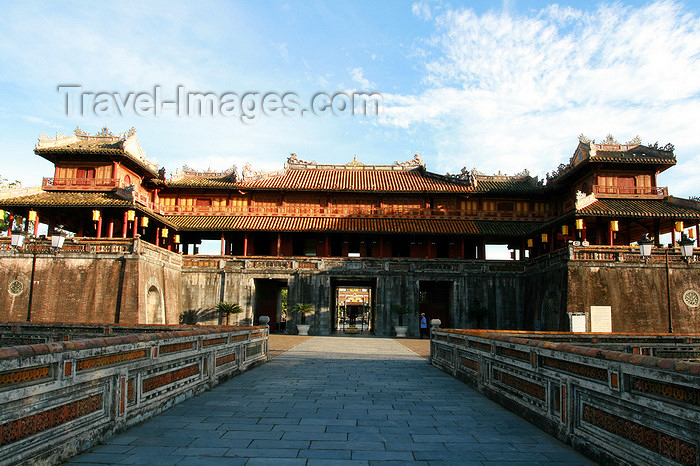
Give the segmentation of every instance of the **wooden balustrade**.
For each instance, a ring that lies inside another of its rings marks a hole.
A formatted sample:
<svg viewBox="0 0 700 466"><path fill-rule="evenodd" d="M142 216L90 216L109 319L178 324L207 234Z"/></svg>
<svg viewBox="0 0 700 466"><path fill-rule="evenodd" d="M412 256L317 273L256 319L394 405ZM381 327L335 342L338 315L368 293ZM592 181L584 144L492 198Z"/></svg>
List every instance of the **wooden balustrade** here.
<svg viewBox="0 0 700 466"><path fill-rule="evenodd" d="M117 188L124 188L123 184L121 180L117 178L51 178L43 177L42 188L45 190L77 190L96 191L111 190Z"/></svg>
<svg viewBox="0 0 700 466"><path fill-rule="evenodd" d="M161 204L157 206L165 215L226 215L249 216L271 216L304 215L345 218L350 217L387 218L461 218L499 220L542 220L548 218L552 212L481 211L467 210L433 209L406 209L390 207L351 207L289 206L291 205L269 207L253 206L245 207L220 205L214 206L179 205Z"/></svg>
<svg viewBox="0 0 700 466"><path fill-rule="evenodd" d="M593 185L593 194L616 195L637 195L660 196L668 196L668 187L653 187L631 186L615 186Z"/></svg>
<svg viewBox="0 0 700 466"><path fill-rule="evenodd" d="M650 257L644 259L640 253L639 247L629 246L569 246L569 260L576 261L599 261L622 262L648 262L655 263L665 261L667 255L670 262L680 262L690 260L682 256L679 248L668 249L666 248L654 248ZM700 261L700 248L694 248L694 253L692 259L693 263Z"/></svg>

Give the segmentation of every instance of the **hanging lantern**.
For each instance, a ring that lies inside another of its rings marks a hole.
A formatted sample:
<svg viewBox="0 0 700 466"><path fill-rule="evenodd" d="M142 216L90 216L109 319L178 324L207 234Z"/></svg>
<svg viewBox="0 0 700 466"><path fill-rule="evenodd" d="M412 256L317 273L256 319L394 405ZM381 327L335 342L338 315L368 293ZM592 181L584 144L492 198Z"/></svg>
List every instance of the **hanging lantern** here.
<svg viewBox="0 0 700 466"><path fill-rule="evenodd" d="M619 222L616 220L614 220L610 222L610 227L611 231L615 232L619 231Z"/></svg>
<svg viewBox="0 0 700 466"><path fill-rule="evenodd" d="M675 231L678 232L682 232L684 228L684 225L682 221L679 221L675 222ZM31 215L31 212L30 213Z"/></svg>
<svg viewBox="0 0 700 466"><path fill-rule="evenodd" d="M694 239L695 237L695 230L691 228L688 233L689 238Z"/></svg>
<svg viewBox="0 0 700 466"><path fill-rule="evenodd" d="M92 213L92 220L96 222L100 220L101 214L99 210L93 210Z"/></svg>
<svg viewBox="0 0 700 466"><path fill-rule="evenodd" d="M534 242L532 238L531 238L527 240L527 247L529 248L533 248L534 246Z"/></svg>
<svg viewBox="0 0 700 466"><path fill-rule="evenodd" d="M148 227L149 223L149 218L147 217L142 217L141 222L141 227L145 228Z"/></svg>
<svg viewBox="0 0 700 466"><path fill-rule="evenodd" d="M37 212L33 210L30 210L28 213L28 220L31 221L35 221L37 217Z"/></svg>
<svg viewBox="0 0 700 466"><path fill-rule="evenodd" d="M168 228L166 228L164 227L161 231L161 237L163 238L167 238L168 236Z"/></svg>
<svg viewBox="0 0 700 466"><path fill-rule="evenodd" d="M127 220L129 221L133 221L135 220L136 212L133 210L128 210L127 213Z"/></svg>
<svg viewBox="0 0 700 466"><path fill-rule="evenodd" d="M180 244L180 236L179 234L175 234L174 237L174 243L179 244Z"/></svg>
<svg viewBox="0 0 700 466"><path fill-rule="evenodd" d="M542 233L544 234L541 234L541 240L543 243L547 243L548 241L548 235L546 233Z"/></svg>
<svg viewBox="0 0 700 466"><path fill-rule="evenodd" d="M577 230L583 230L584 228L584 220L582 219L576 219L575 225Z"/></svg>
<svg viewBox="0 0 700 466"><path fill-rule="evenodd" d="M569 234L569 226L567 225L562 225L561 230L562 234L566 236L567 235Z"/></svg>

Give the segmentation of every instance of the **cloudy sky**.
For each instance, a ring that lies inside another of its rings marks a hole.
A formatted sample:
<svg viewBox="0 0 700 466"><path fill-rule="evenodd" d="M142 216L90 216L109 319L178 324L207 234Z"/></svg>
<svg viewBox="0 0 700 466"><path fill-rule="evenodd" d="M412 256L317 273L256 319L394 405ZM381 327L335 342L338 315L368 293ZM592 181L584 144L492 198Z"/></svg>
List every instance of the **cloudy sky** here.
<svg viewBox="0 0 700 466"><path fill-rule="evenodd" d="M31 152L39 134L71 134L76 126L93 133L105 125L117 134L134 126L143 149L170 173L186 164L199 169L223 169L248 163L256 170L279 170L290 153L323 163L347 163L355 156L364 163L388 164L421 154L430 172L457 172L463 167L511 174L526 169L541 176L570 159L580 133L599 141L609 133L623 143L639 135L645 143L675 144L678 164L659 181L677 195L700 195L700 7L697 2L527 2L514 0L502 2L324 2L308 1L201 2L175 6L171 2L59 3L12 2L4 6L0 22L0 176L34 185L53 173L51 165ZM293 94L305 109L314 95L361 92L381 94L383 104L378 115L262 115L248 122L234 114L179 116L174 108L138 113L130 103L122 109L91 106L66 114L66 94L57 90L62 85L80 86L82 92L107 96L154 95L157 87L164 100L173 99L179 89L216 95Z"/></svg>

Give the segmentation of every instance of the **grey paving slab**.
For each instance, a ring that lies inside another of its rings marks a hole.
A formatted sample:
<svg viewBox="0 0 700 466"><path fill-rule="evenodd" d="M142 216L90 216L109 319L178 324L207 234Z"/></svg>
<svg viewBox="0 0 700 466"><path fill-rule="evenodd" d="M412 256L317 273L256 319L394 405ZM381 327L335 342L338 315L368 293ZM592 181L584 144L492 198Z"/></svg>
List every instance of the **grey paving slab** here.
<svg viewBox="0 0 700 466"><path fill-rule="evenodd" d="M428 365L426 361L391 339L346 337L313 337L264 365L240 375L141 424L70 461L75 464L304 464L431 464L494 464L513 461L531 464L593 464L585 458L455 379Z"/></svg>

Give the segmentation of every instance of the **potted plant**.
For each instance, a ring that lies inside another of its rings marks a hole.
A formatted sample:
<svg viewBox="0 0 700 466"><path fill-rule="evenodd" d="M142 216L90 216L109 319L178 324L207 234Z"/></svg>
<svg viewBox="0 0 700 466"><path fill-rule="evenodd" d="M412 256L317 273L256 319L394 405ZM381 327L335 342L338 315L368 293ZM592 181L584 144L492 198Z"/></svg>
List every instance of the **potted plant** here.
<svg viewBox="0 0 700 466"><path fill-rule="evenodd" d="M398 318L399 325L394 327L395 329L396 335L398 338L402 338L406 337L407 327L403 325L403 316L409 313L409 310L407 306L400 305L396 305L391 309L392 313L397 314Z"/></svg>
<svg viewBox="0 0 700 466"><path fill-rule="evenodd" d="M216 310L226 317L226 325L229 325L229 319L231 314L239 314L243 312L243 309L236 303L226 302L222 301L216 304Z"/></svg>
<svg viewBox="0 0 700 466"><path fill-rule="evenodd" d="M300 314L300 324L297 324L298 334L307 336L309 331L310 325L306 324L306 314L312 314L315 310L314 305L309 303L296 303L292 310L293 314L294 313Z"/></svg>

